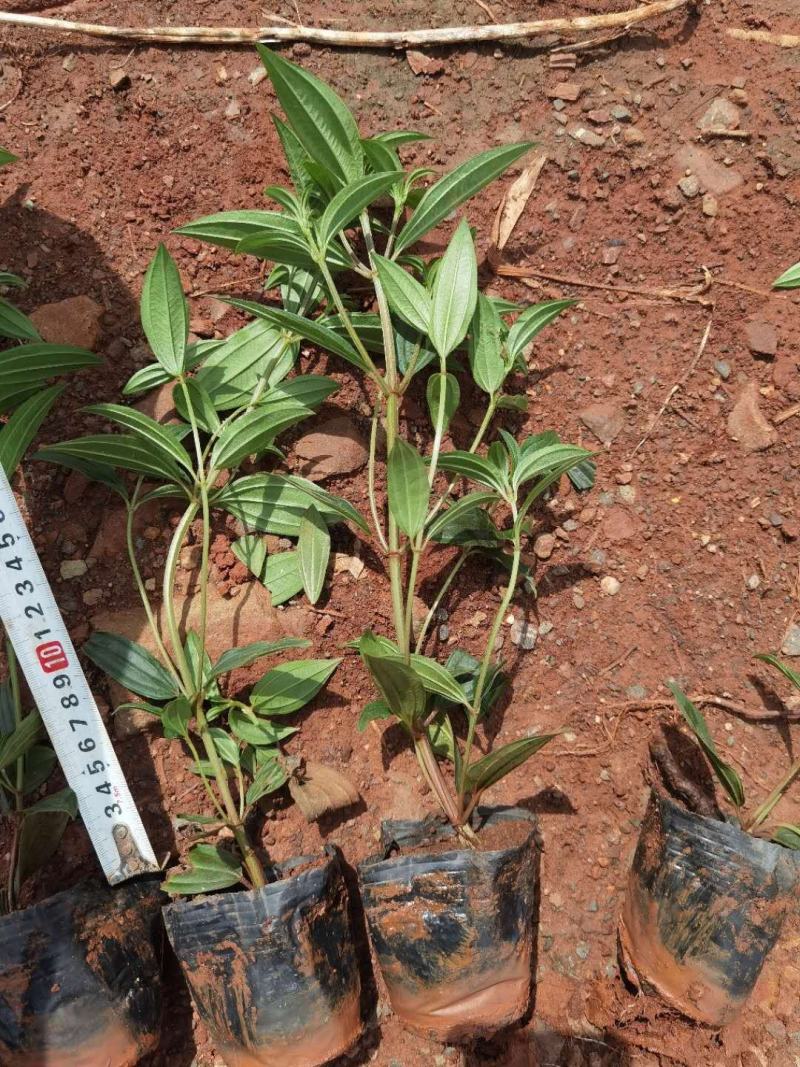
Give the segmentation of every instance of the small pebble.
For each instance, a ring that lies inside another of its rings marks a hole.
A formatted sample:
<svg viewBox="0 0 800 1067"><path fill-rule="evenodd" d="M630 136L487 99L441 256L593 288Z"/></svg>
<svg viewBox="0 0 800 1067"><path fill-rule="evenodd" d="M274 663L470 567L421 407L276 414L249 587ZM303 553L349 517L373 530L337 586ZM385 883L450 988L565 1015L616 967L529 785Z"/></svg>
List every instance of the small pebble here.
<svg viewBox="0 0 800 1067"><path fill-rule="evenodd" d="M730 364L726 361L721 360L719 361L715 361L714 368L717 373L722 380L726 380L730 377L731 371Z"/></svg>
<svg viewBox="0 0 800 1067"><path fill-rule="evenodd" d="M621 587L620 583L614 576L606 576L600 581L600 586L603 593L608 596L616 596Z"/></svg>
<svg viewBox="0 0 800 1067"><path fill-rule="evenodd" d="M749 576L746 581L746 586L748 590L754 591L759 587L760 583L760 579L759 575L754 573Z"/></svg>
<svg viewBox="0 0 800 1067"><path fill-rule="evenodd" d="M525 620L515 620L511 627L510 634L512 642L515 645L526 651L532 650L535 646L538 635L538 631L536 626L526 621Z"/></svg>
<svg viewBox="0 0 800 1067"><path fill-rule="evenodd" d="M60 566L61 579L70 580L84 576L87 572L88 568L85 560L63 560Z"/></svg>

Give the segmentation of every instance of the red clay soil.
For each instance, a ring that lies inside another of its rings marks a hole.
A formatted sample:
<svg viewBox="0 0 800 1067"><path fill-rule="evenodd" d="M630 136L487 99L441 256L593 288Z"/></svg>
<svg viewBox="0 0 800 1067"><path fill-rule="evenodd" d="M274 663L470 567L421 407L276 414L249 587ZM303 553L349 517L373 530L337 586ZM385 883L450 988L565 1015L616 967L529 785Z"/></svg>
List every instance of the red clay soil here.
<svg viewBox="0 0 800 1067"><path fill-rule="evenodd" d="M752 415L727 422L741 394L769 420L799 399L800 296L769 294L770 281L800 257L797 235L800 160L799 53L733 41L723 31L729 25L800 31L778 0L727 0L579 55L576 71L550 70L547 49L514 45L434 51L441 73L416 77L402 54L292 49L289 54L328 80L349 100L365 132L413 126L435 139L404 151L407 162L446 169L480 148L525 137L538 141L550 157L503 258L562 276L648 289L699 283L705 265L716 278L705 305L545 281L532 285L484 274L493 291L522 301L575 294L582 304L541 336L526 389L528 417L508 416L519 433L554 427L567 439L598 446L586 423L601 417L615 434L598 458L597 486L582 496L565 486L540 518L555 547L538 569L539 599L519 595L514 612L542 625L535 649L520 652L506 627L503 651L514 678L510 697L488 726L499 741L566 726L564 736L486 797L493 802L523 802L539 813L544 850L535 1005L525 1029L461 1053L403 1032L382 1001L370 1019L364 1043L344 1063L396 1067L582 1065L789 1067L800 1057L800 973L795 956L797 920L790 921L739 1024L718 1037L626 992L617 976L616 929L628 866L647 799L647 744L661 711L625 709L624 701L663 696L666 676L777 718L752 724L733 711L709 709L711 728L754 799L764 796L796 755L797 729L779 720L788 689L750 658L759 650L776 649L798 611L800 416L771 429ZM102 306L101 368L73 379L41 438L51 442L100 425L79 411L88 401L114 400L130 372L148 360L136 314L143 273L160 239L169 243L192 299L193 329L206 336L223 335L243 321L207 295L219 291L258 296L258 264L170 235L175 226L212 211L261 205L263 186L285 179L269 113L275 104L268 82L251 83L258 61L251 50L108 46L8 31L0 36L0 141L22 158L0 178L0 265L30 277L25 309L72 296L89 296ZM433 810L412 755L382 723L356 733L357 714L373 693L357 657L343 645L367 624L388 633L388 589L378 558L340 526L335 547L365 561L360 579L341 569L320 612L299 604L278 614L314 640L314 655L345 655L326 695L288 747L347 773L364 799L342 818L308 826L295 806L280 798L264 823L263 843L279 860L335 841L353 864L377 849L380 816L413 817ZM78 579L60 580L60 562L88 557L99 528L108 539L119 519L105 491L28 462L23 484L37 542L74 636L83 642L95 614L134 606L135 590L113 546ZM158 852L173 852L188 841L170 822L179 811L200 810L202 795L178 743L137 730L117 747ZM358 27L482 23L489 17L474 1L300 0L300 17L308 23ZM258 6L239 2L77 0L56 13L116 22L245 23L259 17ZM428 651L445 657L449 646L479 650L502 580L482 566L467 571L446 606L450 616ZM169 1007L163 1050L151 1065L209 1067L219 1060L180 995ZM332 373L342 384L318 420L349 414L363 434L370 413L366 397L339 365L311 352L304 365ZM32 900L95 869L83 829L69 829L57 868L30 887ZM228 597L249 580L227 549L234 527L219 523L214 579ZM160 575L171 515L155 512L141 538L146 577ZM506 180L485 191L471 206L482 254ZM537 5L535 17L622 8L618 0ZM364 472L326 483L361 507L366 499ZM498 21L535 16L523 0L489 0ZM708 123L733 125L747 137L701 139L699 124L714 103ZM658 417L676 382L684 381L710 318L709 344L671 404ZM408 430L427 434L425 410L410 403ZM779 811L783 822L800 819L800 790ZM564 80L580 88L578 100L555 99ZM114 91L109 76L122 66L131 84ZM479 414L479 396L465 405L469 420ZM10 7L41 10L44 4L17 0ZM444 554L425 571L432 578L446 562ZM282 1L278 14L293 19L294 6Z"/></svg>

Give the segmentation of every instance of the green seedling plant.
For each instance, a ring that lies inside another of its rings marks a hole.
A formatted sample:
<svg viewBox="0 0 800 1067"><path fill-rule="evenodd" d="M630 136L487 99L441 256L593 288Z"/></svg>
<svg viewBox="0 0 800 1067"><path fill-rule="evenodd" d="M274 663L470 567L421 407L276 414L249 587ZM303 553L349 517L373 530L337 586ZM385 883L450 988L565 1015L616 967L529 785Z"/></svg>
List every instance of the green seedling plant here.
<svg viewBox="0 0 800 1067"><path fill-rule="evenodd" d="M77 815L76 797L69 788L39 796L57 763L52 747L43 740L43 726L38 710L26 706L17 659L9 639L5 642L7 678L0 682L0 814L12 824L7 881L0 893L0 914L17 908L22 883L49 861L60 842L68 821ZM59 384L47 385L50 380L67 372L98 364L98 358L82 348L43 342L33 321L4 296L0 295L0 412L7 417L0 431L0 464L10 480L64 386ZM25 283L22 277L0 270L0 290L22 289ZM15 161L16 156L0 147L0 167Z"/></svg>
<svg viewBox="0 0 800 1067"><path fill-rule="evenodd" d="M673 682L667 682L668 687L674 695L678 707L699 745L712 771L734 809L736 822L746 832L760 836L765 836L777 843L796 850L800 849L800 826L782 823L765 828L765 824L776 807L800 773L800 759L793 764L786 774L760 805L749 815L745 815L746 794L741 778L734 768L720 757L703 715L680 688ZM765 653L754 657L774 667L789 680L796 689L800 691L800 676L773 654Z"/></svg>
<svg viewBox="0 0 800 1067"><path fill-rule="evenodd" d="M365 708L360 722L392 716L407 730L425 778L445 815L466 842L475 843L469 820L482 794L556 735L529 736L475 758L477 724L503 687L502 673L492 657L501 626L520 583L531 580L522 558L535 504L567 472L584 485L592 483L591 454L546 432L518 441L503 428L485 449L498 410L525 411L527 397L510 389L514 371L526 371L525 350L536 335L574 302L559 299L524 308L480 292L473 234L464 219L457 224L443 254L425 258L418 250L419 242L532 147L529 143L504 145L481 153L423 189L428 169L404 170L398 152L403 145L426 137L413 131L394 131L363 138L348 107L324 82L265 48L258 49L287 119L274 118L293 187L268 187L266 194L280 209L224 212L181 227L180 233L273 262L314 296L302 312L234 298L230 302L297 341L302 339L345 361L363 377L373 401L368 470L369 516L344 516L373 537L385 560L391 587L393 639L366 632L357 646L382 698ZM459 653L445 665L422 653L432 620L467 557L483 551L505 572L505 588L478 660ZM437 543L457 547L457 553L424 623L414 632L414 602L422 558ZM445 438L461 403L461 382L466 374L483 395L484 417L464 449L444 450ZM430 418L430 446L424 453L401 427L402 405L422 376ZM378 502L378 455L385 450L388 514ZM455 727L461 714L466 740L457 739ZM452 782L441 764L452 766Z"/></svg>
<svg viewBox="0 0 800 1067"><path fill-rule="evenodd" d="M285 719L312 700L337 667L338 659L295 660L278 663L257 682L245 701L226 695L222 681L232 671L269 655L308 646L309 642L289 637L273 642L260 641L226 651L212 663L207 648L209 556L213 512L228 512L257 531L276 531L303 541L306 524L315 527L313 558L298 548L307 580L316 587L324 575L330 544L329 525L352 511L348 504L299 478L282 477L264 469L243 475L240 465L282 455L274 442L281 432L307 418L337 387L331 379L316 375L289 375L299 352L294 337L265 323L243 328L221 342L189 344L189 313L178 270L162 245L147 270L141 301L141 321L156 361L136 372L125 387L124 394L135 397L155 387L170 387L180 420L164 426L130 405L95 403L87 411L108 419L124 432L84 436L42 450L37 456L83 472L118 493L126 508L127 547L131 570L150 626L154 653L121 635L96 631L83 647L90 659L139 698L134 704L160 718L166 737L182 739L191 755L193 771L201 777L213 814L188 813L181 816L209 838L225 833L234 842L231 849L209 842L197 844L188 853L189 870L169 877L164 888L172 894L196 894L243 884L256 889L266 883L265 868L248 832L248 817L262 798L281 788L288 778L279 743L296 731ZM165 558L162 589L163 634L146 588L136 550L134 523L137 511L151 500L179 500L183 506ZM198 622L193 630L181 626L176 607L176 584L181 548L192 535L200 545ZM283 290L291 307L298 296L289 278Z"/></svg>

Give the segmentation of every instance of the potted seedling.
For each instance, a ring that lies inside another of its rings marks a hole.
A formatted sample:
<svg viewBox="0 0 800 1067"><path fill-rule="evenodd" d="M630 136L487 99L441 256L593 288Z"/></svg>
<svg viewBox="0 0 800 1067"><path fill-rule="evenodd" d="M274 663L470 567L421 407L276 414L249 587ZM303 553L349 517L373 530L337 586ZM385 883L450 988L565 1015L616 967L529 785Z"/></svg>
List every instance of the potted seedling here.
<svg viewBox="0 0 800 1067"><path fill-rule="evenodd" d="M147 271L141 302L142 325L157 361L134 374L124 391L131 396L170 383L180 421L164 426L131 406L98 403L89 409L123 428L123 433L86 436L43 450L39 455L93 475L118 493L126 506L128 559L150 626L154 652L120 635L95 631L83 648L89 658L136 696L135 704L159 718L166 737L181 740L206 793L207 811L180 814L202 838L189 849L184 870L170 875L162 888L177 899L163 910L167 930L201 1015L220 1053L232 1064L277 1063L311 1067L345 1051L360 1033L359 978L348 928L347 895L336 850L280 864L265 863L256 832L260 802L288 782L290 765L281 757L280 743L296 731L286 718L309 703L336 669L338 659L280 659L242 699L227 692L223 681L235 669L310 644L295 637L253 643L225 651L212 662L207 646L209 555L213 512L227 511L256 529L299 534L304 522L313 524L320 541L329 542L328 527L348 506L300 479L285 481L264 469L243 475L240 466L279 453L274 442L280 432L310 416L337 385L315 374L288 377L299 351L292 338L271 326L245 327L220 344L188 345L188 309L176 266L162 245ZM180 499L182 510L171 540L164 567L160 627L143 580L133 535L135 514L149 499ZM188 629L176 612L176 576L181 549L191 533L200 545L199 606L196 627ZM318 550L307 572L316 583L327 562Z"/></svg>
<svg viewBox="0 0 800 1067"><path fill-rule="evenodd" d="M733 1020L746 1001L794 903L800 869L800 825L766 825L776 806L800 772L800 761L796 761L768 797L748 813L744 786L736 770L721 758L702 714L675 683L669 683L677 704L732 810L721 812L715 799L688 777L665 746L656 751L656 761L668 790L654 785L629 876L627 895L619 929L623 966L635 984L654 990L681 1013L718 1028ZM800 690L800 677L775 656L766 654L756 657L776 667Z"/></svg>
<svg viewBox="0 0 800 1067"><path fill-rule="evenodd" d="M424 259L417 244L532 146L507 144L479 154L423 190L427 169L403 170L397 149L425 135L401 130L363 138L347 106L325 83L263 47L259 50L287 119L274 119L294 187L265 190L282 210L228 212L195 221L179 232L305 272L316 301L304 313L237 299L230 302L296 339L303 339L344 360L362 376L374 402L368 474L370 517L346 516L371 536L385 559L391 587L393 637L366 632L357 646L381 697L362 712L360 727L370 720L393 718L403 726L445 821L383 826L394 856L363 864L359 872L369 927L395 1011L411 1026L447 1041L497 1027L520 1018L529 1000L534 880L531 818L524 811L478 812L481 795L546 744L554 734L524 737L479 757L476 752L477 725L503 687L493 648L520 582L531 580L523 559L536 503L565 473L586 465L590 454L547 432L519 441L504 430L484 449L498 409L525 410L526 396L508 390L514 371L526 369L524 352L535 336L573 302L559 299L524 309L479 292L473 234L464 220L458 222L443 254ZM502 572L504 588L480 659L456 655L446 666L423 653L431 621L466 559L477 551L485 553ZM414 606L422 560L434 545L453 546L452 565L424 623L415 628ZM444 449L466 374L482 393L485 412L481 425L465 448ZM430 447L424 456L401 426L401 408L409 393L423 383L430 416ZM388 513L384 514L378 491L378 452L385 448ZM348 277L358 282L348 294Z"/></svg>
<svg viewBox="0 0 800 1067"><path fill-rule="evenodd" d="M112 1062L122 1067L134 1064L157 1043L160 1018L160 965L155 943L160 900L151 886L125 886L112 892L97 883L86 883L25 907L23 894L27 880L54 861L67 823L77 815L76 798L70 789L43 791L55 768L56 756L45 737L40 714L29 704L12 645L5 641L7 677L0 685L0 814L11 835L6 875L0 894L0 1059L4 1064ZM47 382L70 371L100 363L96 355L75 346L43 343L32 320L0 295L0 405L6 420L0 432L0 462L9 480L64 386ZM0 288L15 289L25 284L18 276L0 271ZM0 148L0 166L15 158Z"/></svg>

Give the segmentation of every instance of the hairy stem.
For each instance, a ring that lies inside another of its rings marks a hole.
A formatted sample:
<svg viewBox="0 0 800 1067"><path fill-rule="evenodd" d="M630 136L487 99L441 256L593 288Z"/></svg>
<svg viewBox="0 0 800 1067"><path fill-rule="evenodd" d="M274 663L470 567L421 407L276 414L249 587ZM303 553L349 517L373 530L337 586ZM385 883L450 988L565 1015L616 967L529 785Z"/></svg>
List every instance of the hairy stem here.
<svg viewBox="0 0 800 1067"><path fill-rule="evenodd" d="M411 562L407 578L403 647L410 653L413 631L413 621L414 599L419 564L421 556L420 542L421 538L417 538L411 545Z"/></svg>
<svg viewBox="0 0 800 1067"><path fill-rule="evenodd" d="M197 685L199 701L204 701L204 670L207 623L208 588L208 575L210 544L210 514L208 494L208 483L204 466L204 455L201 443L198 424L189 392L182 376L179 381L183 395L194 441L197 463L196 478L201 500L202 522L201 565L200 571L199 646L199 659Z"/></svg>
<svg viewBox="0 0 800 1067"><path fill-rule="evenodd" d="M374 408L371 424L369 447L368 474L368 495L371 514L376 535L384 552L388 552L388 545L384 533L377 505L375 485L377 436L379 411L377 403Z"/></svg>
<svg viewBox="0 0 800 1067"><path fill-rule="evenodd" d="M185 653L175 612L174 593L176 572L180 550L189 528L197 514L200 506L198 500L193 500L185 510L175 529L167 554L163 580L163 605L165 625L173 651L174 660L183 679L185 691L190 694L195 692L194 679Z"/></svg>

